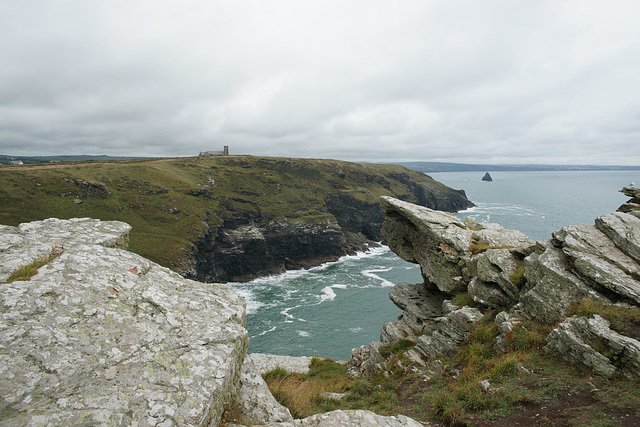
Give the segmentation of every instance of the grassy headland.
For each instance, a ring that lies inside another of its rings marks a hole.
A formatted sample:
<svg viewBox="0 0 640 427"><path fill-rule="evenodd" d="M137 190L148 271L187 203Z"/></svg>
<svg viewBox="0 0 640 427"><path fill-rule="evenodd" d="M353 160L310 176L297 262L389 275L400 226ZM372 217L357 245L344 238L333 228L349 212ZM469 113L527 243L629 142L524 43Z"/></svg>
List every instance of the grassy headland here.
<svg viewBox="0 0 640 427"><path fill-rule="evenodd" d="M326 197L347 195L353 200L376 204L381 195L391 195L415 202L436 203L458 193L419 172L395 165L360 164L331 160L275 158L246 156L223 157L189 158L67 163L0 167L0 224L12 225L54 217L60 218L85 217L128 222L133 228L130 238L130 250L182 273L189 269L189 252L207 229L244 221L267 222L284 219L318 225L332 218L325 204Z"/></svg>

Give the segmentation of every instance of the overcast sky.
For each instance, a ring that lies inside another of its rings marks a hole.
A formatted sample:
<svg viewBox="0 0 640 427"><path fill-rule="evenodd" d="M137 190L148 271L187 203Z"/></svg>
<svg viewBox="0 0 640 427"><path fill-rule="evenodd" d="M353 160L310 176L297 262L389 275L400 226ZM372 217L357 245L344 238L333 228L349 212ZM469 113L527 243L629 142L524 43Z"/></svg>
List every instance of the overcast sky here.
<svg viewBox="0 0 640 427"><path fill-rule="evenodd" d="M640 1L542 0L389 0L310 0L174 0L5 0L0 2L0 155L93 154L148 156L188 156L229 145L232 154L332 158L359 161L446 161L476 163L618 164L640 165Z"/></svg>

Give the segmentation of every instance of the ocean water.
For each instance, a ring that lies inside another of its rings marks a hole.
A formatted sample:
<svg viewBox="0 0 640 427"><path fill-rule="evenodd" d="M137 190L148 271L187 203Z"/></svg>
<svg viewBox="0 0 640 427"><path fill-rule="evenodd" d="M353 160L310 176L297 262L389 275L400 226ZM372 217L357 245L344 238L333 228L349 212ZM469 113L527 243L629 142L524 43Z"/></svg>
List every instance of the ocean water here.
<svg viewBox="0 0 640 427"><path fill-rule="evenodd" d="M331 357L336 360L348 360L351 349L379 339L380 330L384 322L395 320L401 312L388 298L389 289L398 282L417 283L422 281L418 266L404 261L384 246L380 246L365 253L344 257L337 261L307 270L290 271L284 274L260 278L246 283L232 283L233 287L247 299L247 327L250 338L249 351L282 355ZM490 172L494 182L481 182L484 173L470 172L432 173L433 178L451 187L465 190L468 198L476 204L474 208L458 213L458 217L499 223L507 228L519 230L537 240L550 238L552 232L566 225L587 223L592 224L595 217L611 212L627 200L618 190L632 182L640 182L640 171L590 171L586 172Z"/></svg>

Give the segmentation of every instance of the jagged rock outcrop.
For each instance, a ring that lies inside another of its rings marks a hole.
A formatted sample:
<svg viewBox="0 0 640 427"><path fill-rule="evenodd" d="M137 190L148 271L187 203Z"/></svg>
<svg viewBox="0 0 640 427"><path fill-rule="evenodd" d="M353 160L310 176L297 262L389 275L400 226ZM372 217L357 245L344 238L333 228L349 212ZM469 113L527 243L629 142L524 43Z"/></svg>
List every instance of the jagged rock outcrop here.
<svg viewBox="0 0 640 427"><path fill-rule="evenodd" d="M640 341L623 335L611 329L609 322L597 314L592 317L573 316L565 320L549 335L545 349L579 368L607 377L613 377L617 371L631 378L640 378Z"/></svg>
<svg viewBox="0 0 640 427"><path fill-rule="evenodd" d="M432 210L387 197L382 197L381 204L385 218L383 232L391 249L404 259L420 265L425 283L414 285L401 284L392 289L390 297L404 312L398 321L386 323L380 336L386 344L401 339L415 340L417 344L411 355L413 359L427 359L455 353L477 321L487 309L502 309L495 321L500 332L496 346L497 351L507 351L506 337L520 318L526 318L549 324L564 321L568 308L587 299L607 305L621 304L632 310L640 310L640 193L636 188L626 188L621 191L633 198L616 212L598 217L593 225L567 226L553 233L551 240L535 242L520 233L505 229L495 224L481 224L469 221L462 222L452 215ZM566 320L549 336L547 350L578 366L587 367L597 373L611 377L616 371L632 377L639 377L637 339L609 329L607 321L597 316L591 318L575 316ZM447 299L464 292L476 302L477 308L464 307L453 309ZM435 308L442 303L442 314Z"/></svg>
<svg viewBox="0 0 640 427"><path fill-rule="evenodd" d="M487 182L492 182L493 180L488 171L482 178L481 180Z"/></svg>
<svg viewBox="0 0 640 427"><path fill-rule="evenodd" d="M531 251L535 242L519 231L505 229L497 224L462 221L452 214L436 211L392 198L382 196L381 205L386 220L382 227L389 246L394 252L407 261L419 264L426 283L434 285L441 291L452 295L466 290L475 270L475 251L486 251L490 249L511 249L514 257L523 257ZM495 257L494 262L500 261Z"/></svg>
<svg viewBox="0 0 640 427"><path fill-rule="evenodd" d="M202 283L189 280L140 256L124 250L130 228L127 224L86 219L62 220L51 219L12 227L0 227L0 260L3 281L13 271L56 248L58 255L28 280L3 283L0 297L0 411L4 425L202 425L217 425L225 405L235 397L248 341L245 328L245 302L228 286Z"/></svg>

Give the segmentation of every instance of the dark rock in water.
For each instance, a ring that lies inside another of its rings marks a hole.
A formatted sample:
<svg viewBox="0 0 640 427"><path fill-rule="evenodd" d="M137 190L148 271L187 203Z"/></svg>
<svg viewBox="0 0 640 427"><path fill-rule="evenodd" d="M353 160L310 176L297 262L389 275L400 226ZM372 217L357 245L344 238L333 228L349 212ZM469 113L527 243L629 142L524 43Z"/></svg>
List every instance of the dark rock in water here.
<svg viewBox="0 0 640 427"><path fill-rule="evenodd" d="M493 180L490 174L488 172L486 173L485 174L481 180L484 181L489 182L493 181Z"/></svg>

